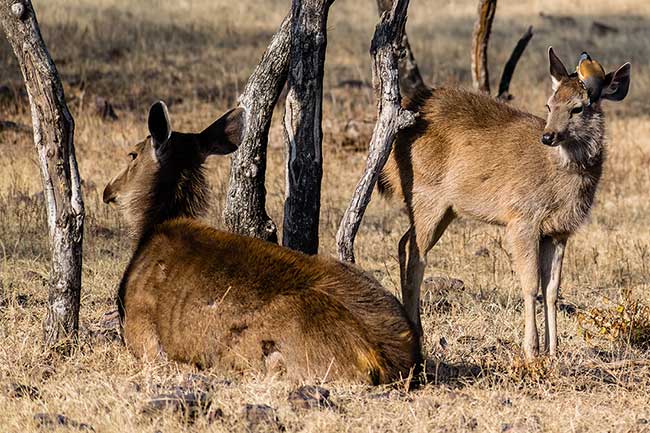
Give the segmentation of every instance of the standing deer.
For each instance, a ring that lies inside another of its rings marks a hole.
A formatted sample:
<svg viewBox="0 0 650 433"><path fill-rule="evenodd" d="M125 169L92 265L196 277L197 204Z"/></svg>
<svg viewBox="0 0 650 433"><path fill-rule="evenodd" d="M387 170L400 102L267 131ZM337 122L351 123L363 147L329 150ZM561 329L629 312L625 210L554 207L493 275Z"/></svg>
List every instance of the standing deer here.
<svg viewBox="0 0 650 433"><path fill-rule="evenodd" d="M427 254L456 216L468 216L485 222L504 226L514 267L519 277L524 299L525 332L523 348L527 359L537 356L539 347L535 315L535 302L540 284L543 292L545 319L545 350L554 357L557 345L556 305L566 241L588 217L600 177L605 156L603 100L621 101L627 95L630 79L630 64L626 63L614 72L605 74L602 66L585 53L581 55L576 72L569 74L552 48L548 48L553 92L546 106L548 113L546 121L486 96L457 89L432 89L407 102L408 110L421 112L416 124L398 134L392 155L382 173L379 192L401 192L410 220L410 227L398 244L403 301L409 316L422 336L419 309L420 290Z"/></svg>
<svg viewBox="0 0 650 433"><path fill-rule="evenodd" d="M407 376L423 362L417 333L398 300L373 279L353 267L329 258L305 255L270 243L217 230L196 220L206 207L208 192L203 166L207 156L228 154L236 150L241 141L244 113L243 109L232 109L199 134L172 131L165 103L157 102L150 109L148 120L150 136L132 149L128 165L105 187L103 201L119 205L137 240L137 246L120 283L118 305L125 343L136 356L151 359L161 356L206 367L215 366L237 370L285 370L288 377L298 380L309 378L362 380L374 383L393 382Z"/></svg>

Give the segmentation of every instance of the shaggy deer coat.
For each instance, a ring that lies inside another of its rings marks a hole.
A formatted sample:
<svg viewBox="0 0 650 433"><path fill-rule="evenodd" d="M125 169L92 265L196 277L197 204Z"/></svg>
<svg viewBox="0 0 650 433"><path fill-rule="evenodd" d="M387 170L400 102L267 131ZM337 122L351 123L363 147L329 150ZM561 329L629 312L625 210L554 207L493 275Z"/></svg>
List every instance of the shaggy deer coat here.
<svg viewBox="0 0 650 433"><path fill-rule="evenodd" d="M203 171L204 159L211 154L226 154L235 150L240 141L244 111L237 109L229 112L200 134L185 134L171 131L166 106L160 101L152 106L149 116L150 137L134 147L127 167L105 187L104 202L117 202L139 241L120 284L118 303L125 342L135 356L151 359L161 356L206 367L244 371L285 372L290 378L298 380L310 378L359 380L376 384L397 381L410 375L422 362L417 333L398 300L373 279L354 267L329 258L305 255L270 243L217 230L196 219L206 206L207 189Z"/></svg>
<svg viewBox="0 0 650 433"><path fill-rule="evenodd" d="M628 92L630 64L626 64L613 73L605 75L600 65L584 53L580 63L579 73L569 74L550 48L550 70L553 83L553 93L548 102L549 113L546 120L514 108L487 96L457 89L433 89L405 103L408 109L420 113L415 125L398 133L391 156L380 178L380 193L401 193L410 219L410 227L400 241L399 250L403 299L408 313L420 331L419 296L427 252L434 246L452 220L461 215L505 227L514 267L519 276L523 292L525 311L524 352L530 358L538 354L538 338L535 320L535 299L541 283L546 319L545 346L552 356L556 353L556 302L566 241L588 217L601 174L604 157L604 117L601 107L601 99L622 100Z"/></svg>

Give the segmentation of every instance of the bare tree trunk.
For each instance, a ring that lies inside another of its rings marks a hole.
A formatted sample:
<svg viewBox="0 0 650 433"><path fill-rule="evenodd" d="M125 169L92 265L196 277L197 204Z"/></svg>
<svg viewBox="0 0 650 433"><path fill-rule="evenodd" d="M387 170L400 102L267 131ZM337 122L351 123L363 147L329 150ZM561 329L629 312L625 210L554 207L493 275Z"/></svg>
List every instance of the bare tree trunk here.
<svg viewBox="0 0 650 433"><path fill-rule="evenodd" d="M260 62L251 76L238 102L246 111L246 126L244 138L237 152L233 153L229 184L224 216L225 223L230 231L244 235L258 238L277 243L277 227L265 210L266 200L265 177L267 153L268 135L274 108L286 81L289 62L289 53L291 22L290 16L287 16L274 36Z"/></svg>
<svg viewBox="0 0 650 433"><path fill-rule="evenodd" d="M406 96L412 96L423 90L428 89L420 73L419 68L415 60L406 32L405 31L400 42L399 67L401 93ZM393 0L377 0L377 4L380 17L386 11L390 11L393 4Z"/></svg>
<svg viewBox="0 0 650 433"><path fill-rule="evenodd" d="M377 120L369 148L369 153L364 172L356 188L350 204L346 210L337 233L337 246L340 259L354 263L354 240L379 175L388 158L395 135L400 129L410 126L415 122L415 114L402 108L400 92L398 66L399 53L397 48L403 37L409 0L395 0L390 13L384 14L376 28L370 49L373 62L373 84L377 100Z"/></svg>
<svg viewBox="0 0 650 433"><path fill-rule="evenodd" d="M487 56L489 39L493 20L495 15L497 0L479 0L478 15L474 28L471 61L471 71L473 84L474 88L481 91L490 94L490 89L488 67L488 60Z"/></svg>
<svg viewBox="0 0 650 433"><path fill-rule="evenodd" d="M320 191L322 175L322 84L326 46L326 27L329 8L334 0L292 0L291 46L288 79L288 91L284 118L285 136L288 151L283 233L283 245L309 254L317 254L320 205Z"/></svg>
<svg viewBox="0 0 650 433"><path fill-rule="evenodd" d="M503 100L508 101L512 99L512 97L509 92L509 86L517 64L533 35L532 31L532 27L531 25L517 43L504 67L500 81L497 98Z"/></svg>
<svg viewBox="0 0 650 433"><path fill-rule="evenodd" d="M62 87L56 68L42 39L35 14L30 0L0 0L0 14L3 28L18 60L23 75L31 106L35 145L38 153L47 213L52 256L52 268L49 291L49 304L43 325L45 342L49 347L77 335L81 280L84 209L73 142L74 122L66 104Z"/></svg>

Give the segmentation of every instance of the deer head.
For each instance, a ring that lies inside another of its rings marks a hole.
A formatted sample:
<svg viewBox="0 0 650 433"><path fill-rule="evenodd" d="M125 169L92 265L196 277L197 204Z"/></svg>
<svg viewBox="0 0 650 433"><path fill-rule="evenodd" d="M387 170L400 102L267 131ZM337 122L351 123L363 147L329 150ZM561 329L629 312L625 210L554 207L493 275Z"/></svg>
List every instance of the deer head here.
<svg viewBox="0 0 650 433"><path fill-rule="evenodd" d="M581 135L590 133L590 129L601 115L600 102L605 99L616 101L623 100L628 92L630 81L630 63L626 63L614 71L607 74L599 63L584 52L580 56L576 72L569 74L565 66L550 46L549 53L550 72L553 92L547 103L548 114L547 120L541 140L543 144L550 146L581 142Z"/></svg>
<svg viewBox="0 0 650 433"><path fill-rule="evenodd" d="M172 131L167 106L160 101L153 104L149 110L148 121L149 136L134 146L128 154L127 165L106 186L103 193L103 202L114 203L120 207L129 225L136 236L142 233L146 228L172 218L181 216L194 217L202 213L207 205L207 186L202 167L207 157L214 154L223 155L235 151L240 145L244 123L244 109L236 108L227 112L200 133L184 133Z"/></svg>

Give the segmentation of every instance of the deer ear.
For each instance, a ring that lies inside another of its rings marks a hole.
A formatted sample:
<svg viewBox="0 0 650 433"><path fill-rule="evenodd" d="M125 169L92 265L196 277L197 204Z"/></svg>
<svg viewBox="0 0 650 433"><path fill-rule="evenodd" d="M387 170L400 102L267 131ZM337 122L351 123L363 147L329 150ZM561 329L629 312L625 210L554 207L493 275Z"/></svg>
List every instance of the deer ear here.
<svg viewBox="0 0 650 433"><path fill-rule="evenodd" d="M167 107L163 101L156 101L150 108L148 118L148 124L149 132L151 136L154 149L158 155L164 146L168 141L172 132Z"/></svg>
<svg viewBox="0 0 650 433"><path fill-rule="evenodd" d="M548 53L549 57L550 73L551 76L553 89L556 90L559 85L560 81L564 78L568 77L568 73L565 66L559 58L555 53L552 47L549 47Z"/></svg>
<svg viewBox="0 0 650 433"><path fill-rule="evenodd" d="M629 62L627 62L616 70L616 71L608 73L605 78L604 87L600 97L603 99L607 99L615 101L620 101L625 98L629 90L631 66Z"/></svg>
<svg viewBox="0 0 650 433"><path fill-rule="evenodd" d="M199 134L199 142L206 156L214 154L223 155L231 153L237 150L242 141L245 124L245 111L241 106L228 111Z"/></svg>

